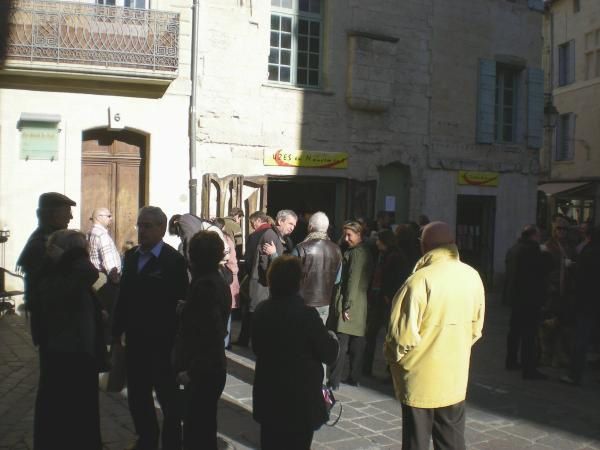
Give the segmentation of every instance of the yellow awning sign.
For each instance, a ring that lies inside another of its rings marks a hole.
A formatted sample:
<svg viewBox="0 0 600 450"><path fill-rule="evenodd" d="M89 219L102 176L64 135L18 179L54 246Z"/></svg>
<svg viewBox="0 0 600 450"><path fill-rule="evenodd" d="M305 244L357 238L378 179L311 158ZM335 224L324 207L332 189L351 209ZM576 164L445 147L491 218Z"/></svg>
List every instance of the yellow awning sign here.
<svg viewBox="0 0 600 450"><path fill-rule="evenodd" d="M348 168L348 154L343 152L325 152L284 150L281 149L277 150L264 150L263 163L266 166L293 167L319 168L342 169Z"/></svg>
<svg viewBox="0 0 600 450"><path fill-rule="evenodd" d="M498 186L499 180L499 174L494 172L463 171L459 171L458 176L458 184L461 185L484 186L485 187L494 187Z"/></svg>

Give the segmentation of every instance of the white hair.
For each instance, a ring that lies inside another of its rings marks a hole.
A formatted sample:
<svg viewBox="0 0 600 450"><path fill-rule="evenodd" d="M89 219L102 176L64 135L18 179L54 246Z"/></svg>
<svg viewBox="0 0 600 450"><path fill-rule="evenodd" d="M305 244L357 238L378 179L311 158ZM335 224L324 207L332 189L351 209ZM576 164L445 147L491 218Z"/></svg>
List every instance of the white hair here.
<svg viewBox="0 0 600 450"><path fill-rule="evenodd" d="M324 212L318 211L312 215L309 221L308 227L310 231L323 232L327 232L329 225L329 220L327 216Z"/></svg>
<svg viewBox="0 0 600 450"><path fill-rule="evenodd" d="M278 225L280 221L284 221L285 220L290 216L297 220L297 216L295 212L291 210L287 210L283 209L285 210L280 210L277 214L276 218L276 222Z"/></svg>

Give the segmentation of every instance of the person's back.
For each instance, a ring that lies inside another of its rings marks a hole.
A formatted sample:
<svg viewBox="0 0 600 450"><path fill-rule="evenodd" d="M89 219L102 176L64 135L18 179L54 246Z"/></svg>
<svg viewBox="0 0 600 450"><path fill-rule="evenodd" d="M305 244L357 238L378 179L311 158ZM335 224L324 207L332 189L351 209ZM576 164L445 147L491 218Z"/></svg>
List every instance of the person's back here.
<svg viewBox="0 0 600 450"><path fill-rule="evenodd" d="M303 280L300 293L306 305L314 307L320 307L329 306L334 285L341 265L342 255L339 246L329 240L326 233L328 221L324 213L318 212L313 215L309 227L310 234L306 240L297 245L294 253L301 259L303 270ZM318 219L320 215L324 216L322 227L325 231L312 231L316 228L313 223Z"/></svg>
<svg viewBox="0 0 600 450"><path fill-rule="evenodd" d="M421 292L421 296L413 297L423 314L418 325L418 344L402 358L401 366L405 372L406 390L401 394L403 403L422 408L433 408L438 406L454 404L464 399L466 391L471 346L474 339L478 337L475 326L479 318L483 288L477 271L456 259L441 254L441 259L431 265L420 269L408 279L403 289L397 297L401 299L406 291L414 293ZM391 323L397 323L397 317L392 313Z"/></svg>

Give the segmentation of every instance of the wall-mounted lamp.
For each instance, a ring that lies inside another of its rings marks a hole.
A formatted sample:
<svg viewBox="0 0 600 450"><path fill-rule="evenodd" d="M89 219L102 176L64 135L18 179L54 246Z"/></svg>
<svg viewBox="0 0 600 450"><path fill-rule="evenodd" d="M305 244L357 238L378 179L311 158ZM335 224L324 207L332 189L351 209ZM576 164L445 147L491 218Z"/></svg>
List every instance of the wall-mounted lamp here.
<svg viewBox="0 0 600 450"><path fill-rule="evenodd" d="M559 112L553 103L552 96L551 94L545 94L544 117L544 128L548 130L554 129L556 127L559 115Z"/></svg>

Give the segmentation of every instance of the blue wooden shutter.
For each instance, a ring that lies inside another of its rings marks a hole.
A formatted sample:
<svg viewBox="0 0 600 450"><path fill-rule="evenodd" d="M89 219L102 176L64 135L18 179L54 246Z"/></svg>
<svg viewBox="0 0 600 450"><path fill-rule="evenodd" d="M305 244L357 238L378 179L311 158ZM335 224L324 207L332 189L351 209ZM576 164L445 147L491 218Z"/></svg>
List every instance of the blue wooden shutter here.
<svg viewBox="0 0 600 450"><path fill-rule="evenodd" d="M567 49L568 53L568 57L567 78L567 83L570 84L575 82L575 60L576 56L575 52L576 50L575 44L575 40L570 40Z"/></svg>
<svg viewBox="0 0 600 450"><path fill-rule="evenodd" d="M575 146L575 135L576 117L574 113L569 114L568 126L569 130L568 131L568 149L567 160L574 160Z"/></svg>
<svg viewBox="0 0 600 450"><path fill-rule="evenodd" d="M527 141L528 147L538 149L542 147L543 139L544 105L544 75L543 70L536 68L527 68L527 79L528 83L527 88Z"/></svg>
<svg viewBox="0 0 600 450"><path fill-rule="evenodd" d="M477 126L477 143L492 144L494 141L495 105L496 75L496 61L481 59L479 67L479 82L478 103Z"/></svg>
<svg viewBox="0 0 600 450"><path fill-rule="evenodd" d="M528 7L532 10L538 11L540 12L544 12L544 0L528 0Z"/></svg>

